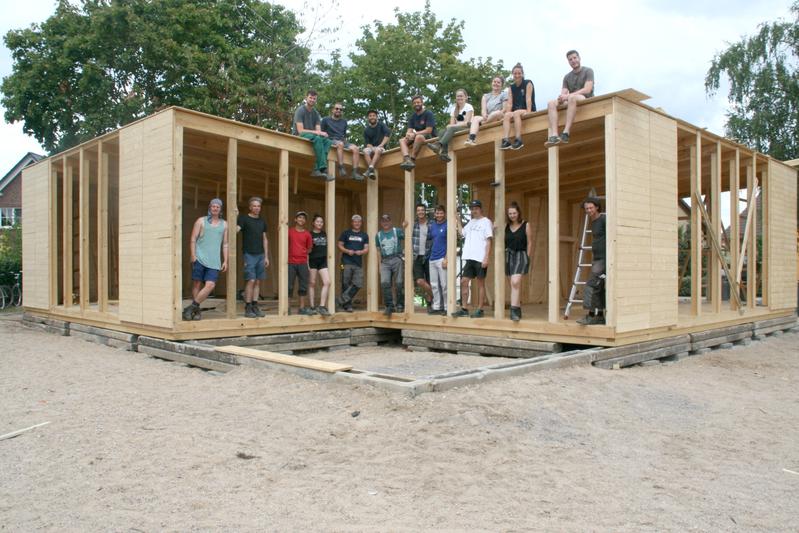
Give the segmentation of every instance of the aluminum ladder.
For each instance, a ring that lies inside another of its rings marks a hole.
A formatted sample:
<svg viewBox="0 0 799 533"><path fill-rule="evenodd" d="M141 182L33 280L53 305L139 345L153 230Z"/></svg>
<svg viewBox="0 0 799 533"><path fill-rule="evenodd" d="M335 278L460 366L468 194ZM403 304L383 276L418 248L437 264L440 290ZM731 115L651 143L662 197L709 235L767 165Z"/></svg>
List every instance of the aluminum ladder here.
<svg viewBox="0 0 799 533"><path fill-rule="evenodd" d="M582 236L577 256L577 264L567 304L565 308L563 318L568 319L573 303L583 303L583 298L577 298L578 287L585 285L588 278L582 279L581 275L584 269L592 266L592 262L585 262L586 252L591 251L591 246L586 244L587 235L592 233L588 214L584 215ZM595 191L593 188L588 195L595 198L604 199L604 197L595 196ZM604 212L599 216L605 216Z"/></svg>

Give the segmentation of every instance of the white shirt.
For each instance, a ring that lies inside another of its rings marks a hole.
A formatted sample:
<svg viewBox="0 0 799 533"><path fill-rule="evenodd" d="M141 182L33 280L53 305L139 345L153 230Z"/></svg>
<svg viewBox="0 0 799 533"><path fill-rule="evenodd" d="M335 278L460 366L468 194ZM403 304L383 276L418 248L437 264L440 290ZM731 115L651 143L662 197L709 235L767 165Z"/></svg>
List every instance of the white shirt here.
<svg viewBox="0 0 799 533"><path fill-rule="evenodd" d="M474 260L481 263L485 260L486 242L488 239L493 237L493 228L491 220L486 217L470 220L462 230L462 234L465 239L462 251L462 256L464 260Z"/></svg>

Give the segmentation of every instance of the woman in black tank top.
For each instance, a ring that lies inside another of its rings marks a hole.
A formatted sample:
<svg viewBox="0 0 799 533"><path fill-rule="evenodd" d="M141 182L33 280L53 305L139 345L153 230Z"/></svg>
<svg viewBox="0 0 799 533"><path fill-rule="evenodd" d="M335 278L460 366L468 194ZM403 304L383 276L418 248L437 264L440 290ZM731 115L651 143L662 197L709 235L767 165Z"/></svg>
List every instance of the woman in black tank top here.
<svg viewBox="0 0 799 533"><path fill-rule="evenodd" d="M529 272L533 242L531 229L528 223L522 219L522 215L518 203L512 201L507 210L507 216L505 232L505 272L509 280L511 288L511 296L510 317L515 322L521 319L520 289L522 276Z"/></svg>
<svg viewBox="0 0 799 533"><path fill-rule="evenodd" d="M320 304L315 309L321 316L328 316L329 312L326 305L330 284L330 277L327 262L327 236L323 229L324 225L324 220L321 215L315 214L312 222L311 235L314 245L309 256L309 271L310 269L309 291L310 307L314 309L315 294L317 273L322 282L322 286L318 303Z"/></svg>
<svg viewBox="0 0 799 533"><path fill-rule="evenodd" d="M501 145L501 149L512 149L516 150L523 147L522 134L522 119L525 114L536 110L534 85L531 81L524 78L524 72L521 64L517 63L512 70L513 81L509 87L511 108L503 117L503 139ZM511 122L513 121L516 137L512 145L509 139Z"/></svg>

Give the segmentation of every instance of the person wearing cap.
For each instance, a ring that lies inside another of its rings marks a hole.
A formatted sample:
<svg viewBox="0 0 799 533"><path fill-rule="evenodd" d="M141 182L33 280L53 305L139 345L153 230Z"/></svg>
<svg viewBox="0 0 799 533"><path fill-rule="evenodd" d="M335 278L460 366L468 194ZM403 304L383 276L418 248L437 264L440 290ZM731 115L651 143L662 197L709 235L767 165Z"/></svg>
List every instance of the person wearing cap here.
<svg viewBox="0 0 799 533"><path fill-rule="evenodd" d="M589 313L582 319L576 321L579 325L601 325L606 323L604 315L605 302L606 256L606 219L601 210L601 201L595 197L590 197L583 201L582 206L589 219L591 226L592 244L591 242L592 256L591 274L584 287L583 306Z"/></svg>
<svg viewBox="0 0 799 533"><path fill-rule="evenodd" d="M326 132L321 130L321 116L315 108L318 96L316 90L308 90L304 103L295 110L292 125L292 133L308 140L312 143L315 156L315 163L314 170L310 173L311 177L320 178L330 182L336 178L327 173L328 164L327 159L329 150L331 146L331 140Z"/></svg>
<svg viewBox="0 0 799 533"><path fill-rule="evenodd" d="M335 102L330 117L325 117L321 123L321 130L326 133L331 140L331 146L336 148L337 154L337 171L341 177L346 177L347 173L344 164L344 149L352 152L352 178L356 181L364 181L364 176L359 173L359 166L360 152L358 146L352 143L347 140L347 133L348 125L347 120L343 118L343 104L340 102Z"/></svg>
<svg viewBox="0 0 799 533"><path fill-rule="evenodd" d="M384 313L388 318L395 310L400 313L404 312L404 267L403 244L405 236L403 230L393 226L390 214L383 214L380 221L381 230L376 234L376 244L381 256L380 273L381 286L385 307ZM396 290L396 299L393 298L392 289L392 283ZM406 221L403 225L407 225Z"/></svg>
<svg viewBox="0 0 799 533"><path fill-rule="evenodd" d="M417 203L415 207L416 217L412 231L413 277L416 286L420 288L426 302L428 315L433 313L432 302L433 294L429 281L430 277L429 270L429 259L432 246L432 240L430 237L430 225L427 215L425 203Z"/></svg>
<svg viewBox="0 0 799 533"><path fill-rule="evenodd" d="M245 286L244 292L245 310L245 317L250 318L263 317L264 313L258 306L260 280L266 279L266 269L269 265L268 252L267 224L260 215L262 207L262 199L258 197L251 197L248 202L248 213L237 215L237 229L242 235L242 253L243 257Z"/></svg>
<svg viewBox="0 0 799 533"><path fill-rule="evenodd" d="M341 253L342 283L342 291L337 300L339 307L348 313L353 311L353 300L363 285L364 277L361 257L369 252L369 241L368 234L362 231L362 217L356 213L351 220L351 228L342 232L338 239L337 246Z"/></svg>
<svg viewBox="0 0 799 533"><path fill-rule="evenodd" d="M315 315L315 311L305 305L309 279L308 256L314 244L310 232L305 228L308 214L304 211L297 211L295 215L295 226L288 229L288 294L290 299L292 295L295 279L299 280L298 294L299 298L299 315Z"/></svg>
<svg viewBox="0 0 799 533"><path fill-rule="evenodd" d="M483 308L485 293L485 283L493 236L493 228L491 220L483 215L481 200L474 200L470 204L471 220L459 231L464 238L462 250L462 259L466 261L461 274L461 305L459 309L452 313L452 317L463 317L480 318L484 316ZM470 282L475 279L478 289L477 305L471 316L466 306L468 299Z"/></svg>
<svg viewBox="0 0 799 533"><path fill-rule="evenodd" d="M183 320L201 320L201 315L200 305L213 291L217 282L219 273L227 271L229 249L228 249L227 222L220 217L223 205L221 198L213 198L209 204L207 216L199 217L194 223L190 239L190 248L192 271L192 302L183 309L182 316Z"/></svg>

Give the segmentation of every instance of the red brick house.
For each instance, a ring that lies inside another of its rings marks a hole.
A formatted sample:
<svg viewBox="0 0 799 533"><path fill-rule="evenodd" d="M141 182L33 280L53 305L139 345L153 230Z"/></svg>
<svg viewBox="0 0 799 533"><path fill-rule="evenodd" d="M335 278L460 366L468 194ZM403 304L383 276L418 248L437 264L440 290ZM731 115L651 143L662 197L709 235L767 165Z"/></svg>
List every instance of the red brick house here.
<svg viewBox="0 0 799 533"><path fill-rule="evenodd" d="M44 158L44 156L29 152L6 174L0 180L0 229L10 228L17 222L21 222L22 218L22 170L29 165L39 161Z"/></svg>

